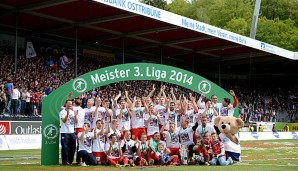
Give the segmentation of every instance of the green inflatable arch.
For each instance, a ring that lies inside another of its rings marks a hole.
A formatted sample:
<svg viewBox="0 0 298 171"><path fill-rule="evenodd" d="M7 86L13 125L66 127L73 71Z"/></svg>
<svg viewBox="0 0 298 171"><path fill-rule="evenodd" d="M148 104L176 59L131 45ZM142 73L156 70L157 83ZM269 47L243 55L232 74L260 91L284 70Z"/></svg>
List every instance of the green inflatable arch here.
<svg viewBox="0 0 298 171"><path fill-rule="evenodd" d="M174 67L164 65L147 63L134 63L132 64L128 64L116 65L96 70L80 76L68 82L53 92L43 100L42 113L42 142L41 165L55 165L59 164L59 123L60 125L59 115L60 107L63 106L69 92L72 92L72 99L89 90L102 86L117 82L129 80L155 80L175 84L189 89L195 92L202 93L206 93L207 98L213 94L217 94L219 102L221 102L225 96L233 99L231 95L219 86L208 80L194 73ZM238 111L236 107L234 116L238 117Z"/></svg>

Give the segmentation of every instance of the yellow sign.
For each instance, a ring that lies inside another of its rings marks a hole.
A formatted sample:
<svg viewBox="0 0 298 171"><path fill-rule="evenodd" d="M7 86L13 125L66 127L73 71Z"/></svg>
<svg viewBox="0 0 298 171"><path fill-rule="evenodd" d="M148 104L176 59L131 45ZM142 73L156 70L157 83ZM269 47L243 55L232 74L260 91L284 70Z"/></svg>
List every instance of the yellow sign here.
<svg viewBox="0 0 298 171"><path fill-rule="evenodd" d="M298 123L292 123L290 127L290 131L294 132L298 132Z"/></svg>
<svg viewBox="0 0 298 171"><path fill-rule="evenodd" d="M115 63L115 54L108 53L96 51L87 49L83 49L83 56L89 58L95 58L99 61L102 61L111 63Z"/></svg>

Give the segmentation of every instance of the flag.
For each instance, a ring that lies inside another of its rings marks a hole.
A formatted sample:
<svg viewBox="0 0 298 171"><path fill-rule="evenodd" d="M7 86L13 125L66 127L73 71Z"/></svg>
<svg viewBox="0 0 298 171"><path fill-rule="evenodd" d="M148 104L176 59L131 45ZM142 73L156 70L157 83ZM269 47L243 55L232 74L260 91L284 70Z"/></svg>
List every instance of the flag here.
<svg viewBox="0 0 298 171"><path fill-rule="evenodd" d="M26 54L26 58L32 58L37 56L33 46L32 42L27 42Z"/></svg>
<svg viewBox="0 0 298 171"><path fill-rule="evenodd" d="M60 66L62 69L66 69L68 66L73 60L73 59L68 58L68 57L64 55L60 57Z"/></svg>

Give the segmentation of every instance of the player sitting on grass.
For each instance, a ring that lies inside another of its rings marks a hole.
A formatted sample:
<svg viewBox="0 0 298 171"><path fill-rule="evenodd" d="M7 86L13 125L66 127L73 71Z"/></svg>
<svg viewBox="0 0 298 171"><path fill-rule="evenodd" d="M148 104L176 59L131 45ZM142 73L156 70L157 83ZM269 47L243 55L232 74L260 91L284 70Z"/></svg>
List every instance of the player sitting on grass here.
<svg viewBox="0 0 298 171"><path fill-rule="evenodd" d="M220 142L216 133L213 133L211 134L212 142L211 146L213 157L210 163L212 164L210 165L228 165L233 163L233 160L230 158L229 158L226 160L224 145L221 141Z"/></svg>
<svg viewBox="0 0 298 171"><path fill-rule="evenodd" d="M108 163L114 166L119 168L122 165L118 164L120 161L120 156L122 156L122 151L120 150L120 146L116 140L117 139L115 134L111 134L109 138L110 138L110 142L108 144L107 142L105 147L106 151L108 160Z"/></svg>

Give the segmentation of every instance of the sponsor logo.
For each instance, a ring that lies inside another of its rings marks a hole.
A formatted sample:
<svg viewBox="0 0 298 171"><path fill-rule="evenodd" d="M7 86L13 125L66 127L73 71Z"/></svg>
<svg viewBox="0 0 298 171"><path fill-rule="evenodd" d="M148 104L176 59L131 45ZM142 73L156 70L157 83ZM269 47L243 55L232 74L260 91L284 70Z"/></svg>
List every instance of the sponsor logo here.
<svg viewBox="0 0 298 171"><path fill-rule="evenodd" d="M74 80L72 85L74 90L79 93L85 92L87 88L87 84L86 80L85 80L82 78L77 78Z"/></svg>
<svg viewBox="0 0 298 171"><path fill-rule="evenodd" d="M208 94L211 90L211 83L210 85L209 81L206 80L202 80L198 85L198 89L200 93L203 93Z"/></svg>
<svg viewBox="0 0 298 171"><path fill-rule="evenodd" d="M269 44L267 44L263 42L261 42L260 47L261 49L272 53L275 53L275 50L273 46Z"/></svg>
<svg viewBox="0 0 298 171"><path fill-rule="evenodd" d="M9 134L10 134L10 122L0 122L0 135Z"/></svg>
<svg viewBox="0 0 298 171"><path fill-rule="evenodd" d="M252 137L256 139L260 138L259 137L258 133L256 132L251 132Z"/></svg>
<svg viewBox="0 0 298 171"><path fill-rule="evenodd" d="M273 132L274 137L279 138L279 136L278 132Z"/></svg>
<svg viewBox="0 0 298 171"><path fill-rule="evenodd" d="M1 149L3 145L2 146L3 142L3 141L1 137L0 138L0 149Z"/></svg>
<svg viewBox="0 0 298 171"><path fill-rule="evenodd" d="M56 125L52 124L48 124L43 130L43 134L46 139L51 140L55 139L58 135L58 127Z"/></svg>
<svg viewBox="0 0 298 171"><path fill-rule="evenodd" d="M293 139L298 139L298 136L296 132L292 132Z"/></svg>
<svg viewBox="0 0 298 171"><path fill-rule="evenodd" d="M11 122L11 134L15 134L19 135L22 134L41 134L42 132L41 122Z"/></svg>

